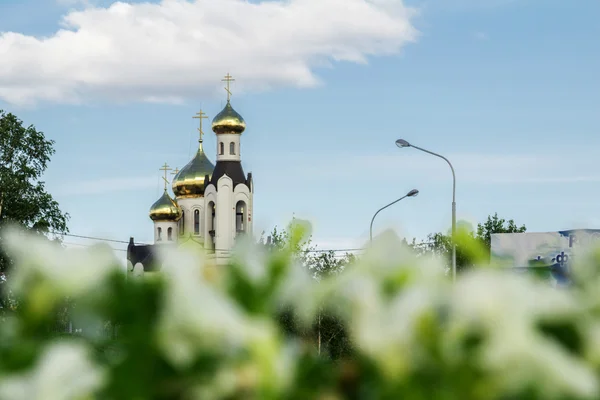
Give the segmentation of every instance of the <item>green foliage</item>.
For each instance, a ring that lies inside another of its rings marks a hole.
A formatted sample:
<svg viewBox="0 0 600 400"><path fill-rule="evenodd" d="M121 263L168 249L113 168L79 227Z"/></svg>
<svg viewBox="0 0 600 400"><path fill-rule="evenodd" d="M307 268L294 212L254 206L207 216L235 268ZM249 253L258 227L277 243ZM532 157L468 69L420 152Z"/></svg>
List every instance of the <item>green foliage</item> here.
<svg viewBox="0 0 600 400"><path fill-rule="evenodd" d="M34 126L24 127L22 121L12 114L0 110L0 228L8 223L16 223L28 228L30 232L41 235L45 235L51 231L66 233L67 229L68 214L62 213L58 204L46 190L44 182L40 180L54 152L53 141L45 138L43 133L36 130ZM3 289L4 285L0 278L0 312L14 306L14 299L7 298L8 294ZM2 237L0 234L0 274L7 274L12 260L2 251Z"/></svg>
<svg viewBox="0 0 600 400"><path fill-rule="evenodd" d="M349 267L316 279L312 272L298 263L293 250L306 236L306 228L288 231L289 243L272 252L255 245L238 248L230 265L216 267L201 254L164 249L161 274L141 277L126 275L109 248L65 249L36 237L7 234L7 250L15 260L14 277L9 283L23 305L0 323L0 398L9 400L37 398L60 399L405 399L597 399L600 395L600 304L597 285L600 280L600 251L582 257L574 270L576 286L562 291L527 276L490 269L476 269L460 275L455 284L445 277L438 262L426 254L417 257L394 238L382 237ZM65 310L64 297L77 303L66 316L78 332L66 335L55 328L57 316ZM322 352L313 337L320 332ZM333 346L337 334L345 338ZM468 254L477 254L477 250L465 249ZM465 240L463 248L474 245Z"/></svg>
<svg viewBox="0 0 600 400"><path fill-rule="evenodd" d="M299 221L294 218L286 231L280 231L275 226L269 237L271 242L267 243L264 237L264 231L259 240L260 244L267 247L271 252L276 252L288 251L291 259L301 265L309 271L313 278L319 280L338 274L343 271L345 267L355 262L356 258L353 254L347 253L340 257L332 250L320 251L312 244L312 240L306 229L306 223ZM320 352L326 353L334 359L351 352L349 341L341 320L326 310L321 309L311 329L298 329L296 317L292 311L288 310L283 311L280 316L283 329L287 332L292 332L306 340L315 343ZM303 238L294 242L291 239L294 231L299 229L297 236Z"/></svg>
<svg viewBox="0 0 600 400"><path fill-rule="evenodd" d="M497 212L493 216L489 216L485 223L481 224L478 224L477 231L477 238L482 241L486 249L488 249L488 258L489 256L489 251L491 244L491 235L498 233L521 233L526 232L526 225L517 226L512 219L507 221L504 219L498 217Z"/></svg>
<svg viewBox="0 0 600 400"><path fill-rule="evenodd" d="M18 223L34 232L44 234L51 230L66 232L68 216L60 211L57 202L45 191L44 182L40 180L54 151L53 147L54 141L45 139L44 134L32 126L24 127L23 122L14 115L0 110L0 224L7 222Z"/></svg>
<svg viewBox="0 0 600 400"><path fill-rule="evenodd" d="M271 251L290 251L294 259L313 273L315 277L319 279L323 277L338 273L344 269L344 267L354 262L357 258L351 253L346 253L341 257L332 250L326 250L322 251L312 244L312 238L310 234L306 229L307 223L294 218L286 230L282 231L275 227L266 240L263 232L259 240L259 244L263 245ZM295 230L299 230L298 236L302 238L293 242L292 238L292 234Z"/></svg>
<svg viewBox="0 0 600 400"><path fill-rule="evenodd" d="M456 249L457 271L463 271L475 265L484 265L489 261L490 257L491 235L498 233L521 233L526 231L525 225L517 226L513 220L507 220L498 217L497 212L492 216L490 215L484 223L479 223L475 232L471 232L465 228L457 227ZM446 260L448 268L451 264L452 250L452 239L451 234L438 233L429 234L424 245L417 244L415 239L408 245L414 249L418 255L431 254L440 256Z"/></svg>

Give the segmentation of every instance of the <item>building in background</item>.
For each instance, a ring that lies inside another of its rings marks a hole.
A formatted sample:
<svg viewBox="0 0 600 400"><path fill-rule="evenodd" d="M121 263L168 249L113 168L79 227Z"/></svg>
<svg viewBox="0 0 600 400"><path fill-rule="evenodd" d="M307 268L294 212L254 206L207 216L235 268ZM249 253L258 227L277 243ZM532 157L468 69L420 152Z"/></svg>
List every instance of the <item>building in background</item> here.
<svg viewBox="0 0 600 400"><path fill-rule="evenodd" d="M178 246L184 243L192 242L203 248L218 264L226 263L237 238L243 235L252 233L253 187L252 173L245 174L241 162L241 136L247 126L242 116L233 109L230 100L231 94L229 84L233 79L228 73L224 80L227 84L227 102L223 110L215 116L212 122L212 129L217 137L216 164L212 163L204 151L202 121L208 117L201 110L194 118L199 118L199 146L194 158L180 170L176 170L171 185L174 196L169 195L167 186L169 182L167 174L170 169L166 163L163 167L165 186L163 194L150 208L149 216L154 224L154 245L137 245L131 237L127 252L127 272L137 275L160 269L157 260L157 246Z"/></svg>
<svg viewBox="0 0 600 400"><path fill-rule="evenodd" d="M600 230L594 229L582 229L551 232L531 233L503 233L491 235L491 262L506 267L515 268L520 271L527 272L544 273L556 286L562 286L570 284L570 270L569 265L578 252L585 249L594 244L600 244Z"/></svg>

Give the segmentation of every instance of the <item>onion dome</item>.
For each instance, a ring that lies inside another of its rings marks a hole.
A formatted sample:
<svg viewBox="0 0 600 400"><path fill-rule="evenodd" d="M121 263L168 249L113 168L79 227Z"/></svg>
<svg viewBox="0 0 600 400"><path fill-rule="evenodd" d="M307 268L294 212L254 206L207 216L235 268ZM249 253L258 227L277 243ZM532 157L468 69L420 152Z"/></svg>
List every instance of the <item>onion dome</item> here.
<svg viewBox="0 0 600 400"><path fill-rule="evenodd" d="M203 150L202 144L201 142L199 148L194 158L177 173L173 179L172 188L174 193L177 198L188 197L203 197L205 186L205 178L208 174L209 178L213 174L214 166L212 163L207 157Z"/></svg>
<svg viewBox="0 0 600 400"><path fill-rule="evenodd" d="M246 124L244 120L241 115L236 112L232 107L229 100L228 100L226 105L224 109L218 114L214 118L212 122L212 130L217 134L240 134L246 129Z"/></svg>
<svg viewBox="0 0 600 400"><path fill-rule="evenodd" d="M177 221L182 217L182 212L180 208L174 200L170 197L165 189L163 195L152 205L150 209L149 216L153 221Z"/></svg>

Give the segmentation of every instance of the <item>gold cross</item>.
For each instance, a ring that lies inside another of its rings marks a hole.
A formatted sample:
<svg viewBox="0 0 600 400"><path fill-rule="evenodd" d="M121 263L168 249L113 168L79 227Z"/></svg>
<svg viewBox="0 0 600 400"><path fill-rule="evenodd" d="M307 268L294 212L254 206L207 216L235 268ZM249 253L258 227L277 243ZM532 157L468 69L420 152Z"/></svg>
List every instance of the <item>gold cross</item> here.
<svg viewBox="0 0 600 400"><path fill-rule="evenodd" d="M180 171L176 166L175 170L170 174L174 175L178 175L176 174Z"/></svg>
<svg viewBox="0 0 600 400"><path fill-rule="evenodd" d="M164 171L164 175L163 179L165 183L164 190L167 191L167 186L169 182L168 183L167 175L167 171L171 170L171 168L166 163L158 170L160 170Z"/></svg>
<svg viewBox="0 0 600 400"><path fill-rule="evenodd" d="M231 94L230 87L230 82L235 81L232 76L228 73L227 74L225 77L225 79L222 79L222 81L227 82L227 86L225 89L227 92L228 93L227 98L228 102L229 102Z"/></svg>
<svg viewBox="0 0 600 400"><path fill-rule="evenodd" d="M199 142L202 143L203 139L202 138L204 133L202 130L202 119L206 119L208 118L206 114L201 110L192 118L199 119L199 128L197 128L199 132L200 136Z"/></svg>

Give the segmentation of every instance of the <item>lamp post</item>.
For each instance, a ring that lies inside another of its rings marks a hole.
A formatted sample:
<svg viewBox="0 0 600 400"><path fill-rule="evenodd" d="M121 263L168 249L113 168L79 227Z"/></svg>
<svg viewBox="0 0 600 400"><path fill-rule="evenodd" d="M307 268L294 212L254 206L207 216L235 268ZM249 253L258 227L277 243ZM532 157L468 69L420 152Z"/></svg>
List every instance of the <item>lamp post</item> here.
<svg viewBox="0 0 600 400"><path fill-rule="evenodd" d="M370 241L372 244L372 232L373 224L374 220L378 213L386 208L387 208L403 199L407 197L412 197L416 196L419 192L418 190L414 189L413 189L404 196L385 206L380 209L376 212L372 218L370 226Z"/></svg>
<svg viewBox="0 0 600 400"><path fill-rule="evenodd" d="M453 184L452 207L452 271L453 281L457 280L456 279L456 246L455 242L456 224L456 206L455 195L456 183L455 172L453 167L449 160L441 155L419 147L415 146L411 144L407 141L402 139L398 139L395 143L399 148L412 147L419 150L424 152L441 158L447 162L451 169L453 178Z"/></svg>

